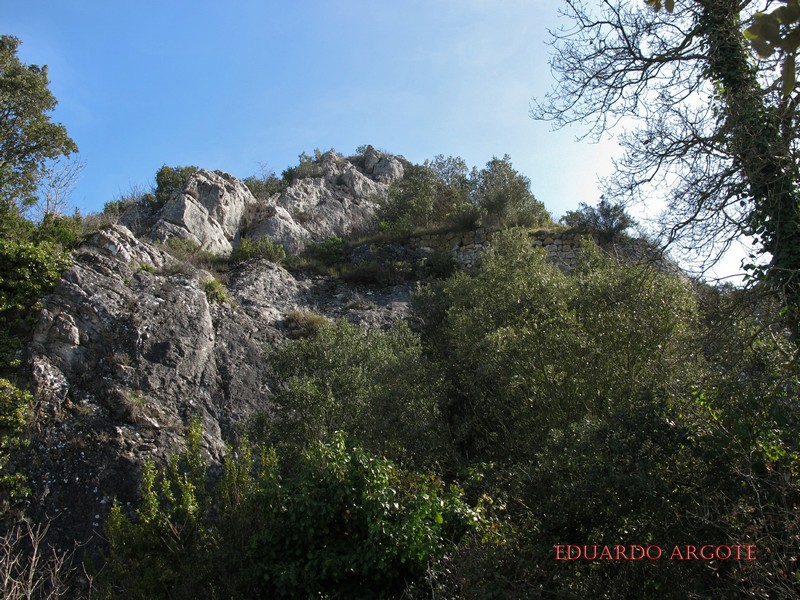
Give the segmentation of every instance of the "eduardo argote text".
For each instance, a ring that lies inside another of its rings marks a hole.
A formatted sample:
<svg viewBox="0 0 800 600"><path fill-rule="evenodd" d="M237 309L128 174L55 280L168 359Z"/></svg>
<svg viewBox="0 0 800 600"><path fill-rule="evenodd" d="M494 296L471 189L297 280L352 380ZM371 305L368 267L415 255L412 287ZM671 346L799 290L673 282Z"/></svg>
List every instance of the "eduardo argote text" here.
<svg viewBox="0 0 800 600"><path fill-rule="evenodd" d="M555 550L555 560L566 561L584 560L589 561L599 560L614 561L632 561L647 560L654 561L664 559L685 561L690 560L710 561L714 560L727 561L725 560L748 561L756 560L756 546L735 544L676 545L665 549L658 545L650 544L645 546L637 544L623 545L583 545L559 544L554 546Z"/></svg>

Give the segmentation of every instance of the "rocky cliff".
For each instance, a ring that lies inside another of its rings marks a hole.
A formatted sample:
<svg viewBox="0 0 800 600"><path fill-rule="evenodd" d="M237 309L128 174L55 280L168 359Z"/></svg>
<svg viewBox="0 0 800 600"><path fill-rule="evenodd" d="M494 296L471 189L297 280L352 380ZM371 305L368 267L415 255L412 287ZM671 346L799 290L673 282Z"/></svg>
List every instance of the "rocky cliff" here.
<svg viewBox="0 0 800 600"><path fill-rule="evenodd" d="M40 520L54 519L52 530L59 541L84 540L91 531L98 535L112 502L135 503L141 466L150 459L162 464L183 447L186 426L195 419L202 420L205 452L219 460L238 425L256 412L270 412L270 392L265 350L294 335L294 315L308 310L330 319L343 318L368 327L385 327L406 316L414 281L389 278L380 285L287 269L261 258L236 264L224 259L244 238L257 239L266 236L296 255L310 242L350 234L374 226L376 202L403 173L405 160L369 149L360 158L350 161L332 152L322 155L309 172L269 198L256 199L238 179L223 172L197 171L159 211L149 213L136 206L118 222L91 234L73 254L73 263L46 299L27 355L36 401L36 429L23 459L33 488L29 512ZM492 231L421 236L406 243L356 247L349 258L356 266L385 256L392 265L416 263L435 252L445 252L466 267L472 267L483 248L491 243ZM541 246L565 269L574 263L581 236L540 234L532 236L532 243ZM172 239L183 239L222 258L214 263L176 255ZM213 292L223 283L228 297Z"/></svg>
<svg viewBox="0 0 800 600"><path fill-rule="evenodd" d="M224 257L245 237L256 239L265 235L295 254L308 242L365 228L374 220L375 201L403 171L403 160L369 149L356 165L331 152L322 156L315 176L298 179L272 198L257 200L239 180L225 173L200 170L149 221L127 218L135 233L122 224L110 225L91 235L73 254L74 263L46 299L27 355L36 399L36 430L24 458L33 489L30 511L40 518L55 519L53 529L62 540L85 539L88 532L98 532L114 498L125 504L136 500L139 471L145 460L164 461L182 447L184 429L192 419L202 419L205 449L212 458L219 458L236 425L255 411L270 411L265 349L292 335L292 311L312 311L328 318L343 318L369 326L383 327L406 315L412 283L379 286L347 284L335 278L292 273L269 261L256 259L210 271L209 266L173 256L166 241L176 237L190 240L205 250ZM207 288L217 278L223 279L230 298L219 303Z"/></svg>

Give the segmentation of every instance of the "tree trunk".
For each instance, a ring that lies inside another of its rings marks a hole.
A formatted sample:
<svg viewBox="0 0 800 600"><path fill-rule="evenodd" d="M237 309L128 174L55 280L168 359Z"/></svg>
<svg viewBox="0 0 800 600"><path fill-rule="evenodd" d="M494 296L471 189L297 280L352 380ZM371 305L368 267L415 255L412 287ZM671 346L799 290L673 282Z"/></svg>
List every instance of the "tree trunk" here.
<svg viewBox="0 0 800 600"><path fill-rule="evenodd" d="M779 112L765 103L764 92L757 79L755 67L741 31L739 0L696 0L702 7L701 19L703 35L708 45L709 72L720 86L725 118L723 130L735 159L739 162L747 181L754 206L749 219L751 231L761 242L763 251L771 253L772 258L766 270L760 274L769 287L778 292L785 307L795 343L800 345L800 202L789 148L792 140L782 139Z"/></svg>

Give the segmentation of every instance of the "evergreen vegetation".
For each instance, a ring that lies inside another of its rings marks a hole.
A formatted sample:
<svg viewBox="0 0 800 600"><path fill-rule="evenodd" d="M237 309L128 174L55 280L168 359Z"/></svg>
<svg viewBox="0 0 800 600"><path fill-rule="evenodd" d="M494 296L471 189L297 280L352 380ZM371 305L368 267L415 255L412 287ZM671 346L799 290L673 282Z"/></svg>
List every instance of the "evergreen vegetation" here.
<svg viewBox="0 0 800 600"><path fill-rule="evenodd" d="M549 213L530 191L530 181L513 169L509 155L489 161L484 169L469 171L462 158L438 156L432 161L406 167L404 177L391 185L387 198L382 203L379 216L381 231L402 237L418 230L428 230L438 228L473 228L482 224L497 226L523 225L530 226L543 226L552 223Z"/></svg>
<svg viewBox="0 0 800 600"><path fill-rule="evenodd" d="M776 299L761 285L745 291L693 284L641 264L621 264L587 243L572 274L564 274L531 245L526 227L549 223L549 216L506 156L469 173L462 159L441 157L407 169L382 206L383 229L404 234L419 228L485 223L503 227L473 273L457 271L416 291L411 319L383 332L303 313L292 316L303 334L264 354L272 393L268 410L243 425L220 467L209 463L202 450L202 424L195 420L185 430L187 450L160 469L153 463L142 468L138 506L115 505L105 526L106 552L97 572L98 593L110 598L727 598L736 597L791 598L800 595L798 544L800 537L800 366L797 361L796 282L766 273L765 282L786 292ZM24 473L6 471L11 453L23 445L31 398L13 378L39 302L68 263L66 250L77 242L76 221L54 215L35 226L22 217L42 161L75 150L65 131L46 117L53 105L43 68L21 65L15 55L18 39L0 37L2 115L19 109L21 119L3 122L3 140L22 140L13 151L0 147L0 355L0 453L0 515L6 518L26 491ZM780 251L772 265L796 276L795 252L772 239L784 230L769 217L773 207L796 215L794 189L772 190L769 202L756 201L766 171L754 174L743 188L754 196L745 223L760 227L764 249ZM741 69L744 82L730 81L726 66L742 67L737 53L730 62L711 60L705 73L723 84L729 149L741 164L760 155L739 152L750 108L737 112L741 94L756 85L749 67ZM559 560L559 546L658 546L660 560ZM702 544L754 545L757 560L671 560L675 548ZM611 205L572 215L614 237L628 222ZM333 237L308 249L313 259L336 268L347 261L347 243ZM151 201L159 205L180 188L191 169L163 167ZM278 261L282 250L265 240L241 240L239 259L262 255ZM320 172L319 157L302 156L300 166L284 172L282 185ZM169 240L171 254L186 261L212 261L192 242ZM213 278L201 282L210 302L230 302L225 286ZM724 3L698 2L693 23L720 17ZM7 129L27 120L37 124L33 129ZM38 99L28 106L23 92L33 89ZM765 129L766 148L777 140ZM0 549L18 545L3 538Z"/></svg>
<svg viewBox="0 0 800 600"><path fill-rule="evenodd" d="M339 597L535 598L546 592L561 597L741 597L767 591L780 598L797 592L794 561L798 528L798 370L784 359L792 347L774 306L745 292L698 289L644 265L623 265L588 247L575 273L566 276L531 246L524 229L499 235L475 274L459 273L419 290L415 300L415 332L403 323L388 331L364 331L345 322L324 323L266 356L273 379L273 411L254 420L229 456L224 476L207 492L204 462L191 453L161 474L146 470L139 514L128 517L117 509L108 527L112 584L132 597L235 597L246 589L281 598L327 595ZM556 561L555 545L657 545L665 555L658 561ZM670 561L675 546L702 543L755 544L758 561Z"/></svg>

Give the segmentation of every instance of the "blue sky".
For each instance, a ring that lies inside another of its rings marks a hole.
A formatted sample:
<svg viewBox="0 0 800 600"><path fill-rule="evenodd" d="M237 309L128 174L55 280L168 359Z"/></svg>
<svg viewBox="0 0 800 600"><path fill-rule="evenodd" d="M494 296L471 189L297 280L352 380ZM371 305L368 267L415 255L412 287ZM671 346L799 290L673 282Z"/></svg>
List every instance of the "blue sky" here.
<svg viewBox="0 0 800 600"><path fill-rule="evenodd" d="M59 102L53 119L64 124L78 145L85 167L72 199L82 212L94 211L133 188L150 185L160 165L191 165L224 170L242 178L257 173L262 162L278 172L296 163L299 152L333 148L347 155L367 143L419 162L438 154L462 156L470 166L482 166L491 158L509 153L516 168L531 179L531 189L556 217L584 202L594 204L599 198L596 176L609 174L616 143L575 142L580 130L552 132L548 124L535 122L528 115L531 99L548 91L553 83L548 64L547 29L558 25L556 0L442 0L387 2L352 0L234 0L223 2L171 0L124 2L109 0L0 0L4 32L21 38L20 56L25 63L48 64L52 89Z"/></svg>

